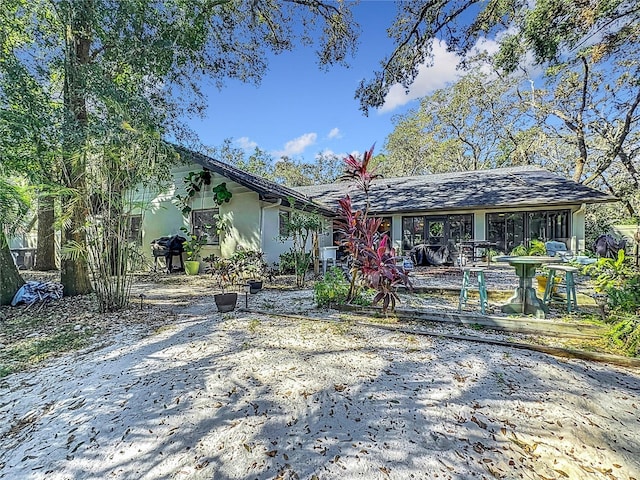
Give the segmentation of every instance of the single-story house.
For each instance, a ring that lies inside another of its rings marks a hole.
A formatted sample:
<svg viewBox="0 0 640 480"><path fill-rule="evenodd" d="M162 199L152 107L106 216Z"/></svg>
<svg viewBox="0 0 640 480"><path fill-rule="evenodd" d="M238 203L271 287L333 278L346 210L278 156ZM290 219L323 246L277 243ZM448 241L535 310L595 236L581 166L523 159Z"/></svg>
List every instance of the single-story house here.
<svg viewBox="0 0 640 480"><path fill-rule="evenodd" d="M562 241L572 252L583 252L585 248L585 204L615 202L617 198L538 167L522 166L496 169L380 179L374 181L370 190L370 214L383 218L383 228L389 232L396 251L406 252L418 244L441 246L471 240L483 240L496 244L496 250L507 253L520 244L527 244L532 239ZM362 208L364 204L362 193L349 188L344 182L296 189L311 199L329 205L336 205L338 199L349 193L357 206Z"/></svg>
<svg viewBox="0 0 640 480"><path fill-rule="evenodd" d="M586 204L617 201L614 197L537 167L526 166L489 170L379 179L374 182L370 194L370 213L383 219L383 230L388 231L396 250L405 253L417 244L442 245L458 243L467 240L486 240L497 244L497 250L507 252L517 245L535 239L563 241L574 252L585 251L585 230L584 213ZM279 239L284 220L293 207L319 213L327 219L328 230L319 239L320 247L334 245L331 225L335 215L338 199L349 192L356 206L363 206L363 194L344 182L306 187L290 188L282 186L204 155L179 148L179 153L190 163L173 171L173 184L168 191L150 200L151 210L135 224L142 237L143 245L148 246L151 240L166 235L180 234L179 228L184 226L196 233L207 231L209 239L203 255L214 253L227 257L238 247L264 251L268 262L277 262L281 253L289 250L290 244ZM210 171L211 181L206 190L193 197L190 214L186 219L174 203L176 195L185 195L184 177L190 172L204 169ZM231 202L217 205L210 191L223 182L232 195ZM210 227L215 221L215 214L228 219L231 227L221 240Z"/></svg>

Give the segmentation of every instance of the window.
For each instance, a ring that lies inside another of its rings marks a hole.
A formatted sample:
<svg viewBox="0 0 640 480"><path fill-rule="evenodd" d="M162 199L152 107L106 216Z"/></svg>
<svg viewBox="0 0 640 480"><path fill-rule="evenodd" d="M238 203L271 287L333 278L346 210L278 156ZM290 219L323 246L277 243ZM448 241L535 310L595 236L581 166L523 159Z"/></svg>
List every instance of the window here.
<svg viewBox="0 0 640 480"><path fill-rule="evenodd" d="M444 246L452 243L456 243L473 238L473 214L462 214L460 215L427 216L403 217L402 221L403 231L403 250L409 250L415 246L421 244L426 244L436 246Z"/></svg>
<svg viewBox="0 0 640 480"><path fill-rule="evenodd" d="M449 240L456 244L473 239L473 214L462 214L460 215L448 215L449 231Z"/></svg>
<svg viewBox="0 0 640 480"><path fill-rule="evenodd" d="M142 245L142 215L129 215L129 227L127 240L138 245Z"/></svg>
<svg viewBox="0 0 640 480"><path fill-rule="evenodd" d="M207 245L219 245L220 240L216 232L216 226L217 216L219 213L219 209L207 209L205 210L193 210L191 219L192 231L193 234L199 236L205 234L207 235Z"/></svg>
<svg viewBox="0 0 640 480"><path fill-rule="evenodd" d="M425 243L425 234L424 230L425 224L424 216L418 217L403 217L402 221L403 235L403 240L402 242L403 250L410 250L416 245Z"/></svg>
<svg viewBox="0 0 640 480"><path fill-rule="evenodd" d="M487 227L487 241L496 242L500 251L508 253L519 245L528 246L531 239L543 241L555 240L567 243L569 239L570 225L570 210L557 210L552 211L515 212L505 213L492 213L486 215Z"/></svg>
<svg viewBox="0 0 640 480"><path fill-rule="evenodd" d="M287 227L290 220L290 211L284 210L279 210L279 235L282 236L287 236L288 234L288 229Z"/></svg>
<svg viewBox="0 0 640 480"><path fill-rule="evenodd" d="M446 237L445 228L446 218L440 217L426 217L427 229L427 236L429 245L436 245L441 246L446 244Z"/></svg>

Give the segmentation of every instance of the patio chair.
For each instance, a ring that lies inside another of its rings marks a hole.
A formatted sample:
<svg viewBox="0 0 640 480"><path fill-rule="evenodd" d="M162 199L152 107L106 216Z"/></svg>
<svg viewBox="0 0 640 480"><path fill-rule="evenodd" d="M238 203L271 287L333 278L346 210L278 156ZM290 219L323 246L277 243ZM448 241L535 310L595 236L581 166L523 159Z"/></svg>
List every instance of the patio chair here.
<svg viewBox="0 0 640 480"><path fill-rule="evenodd" d="M573 256L572 252L568 250L566 245L564 242L556 241L545 241L545 247L547 254L552 257L559 256L562 260L566 262L570 260Z"/></svg>
<svg viewBox="0 0 640 480"><path fill-rule="evenodd" d="M323 270L323 274L325 274L327 269L328 263L331 262L335 268L336 264L336 255L339 247L335 246L328 246L326 247L322 247L319 252L319 258L322 262Z"/></svg>
<svg viewBox="0 0 640 480"><path fill-rule="evenodd" d="M564 286L566 290L566 307L568 312L570 313L578 310L576 286L574 276L579 272L578 268L562 265L553 264L547 266L549 273L547 279L543 300L544 303L548 305L550 303L552 296L554 284L554 279L559 272L565 272Z"/></svg>

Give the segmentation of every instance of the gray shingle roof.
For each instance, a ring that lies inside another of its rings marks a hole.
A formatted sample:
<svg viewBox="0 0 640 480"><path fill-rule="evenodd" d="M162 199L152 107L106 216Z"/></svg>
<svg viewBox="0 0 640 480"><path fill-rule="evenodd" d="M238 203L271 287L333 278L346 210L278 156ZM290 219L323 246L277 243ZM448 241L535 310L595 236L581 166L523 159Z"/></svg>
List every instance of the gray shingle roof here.
<svg viewBox="0 0 640 480"><path fill-rule="evenodd" d="M282 199L282 205L286 206L290 206L290 199L295 204L295 208L306 211L313 211L322 214L332 216L335 214L334 208L315 201L298 191L275 183L200 153L192 151L183 147L173 145L173 147L185 161L196 163L204 167L213 172L225 177L258 193L261 200L272 202Z"/></svg>
<svg viewBox="0 0 640 480"><path fill-rule="evenodd" d="M378 214L451 210L461 210L510 207L561 206L589 203L614 202L616 198L538 167L526 166L486 170L406 177L385 178L374 181L370 192L371 212ZM349 193L357 206L362 207L362 193L350 187L348 182L337 183L295 188L313 200L336 207L338 199Z"/></svg>

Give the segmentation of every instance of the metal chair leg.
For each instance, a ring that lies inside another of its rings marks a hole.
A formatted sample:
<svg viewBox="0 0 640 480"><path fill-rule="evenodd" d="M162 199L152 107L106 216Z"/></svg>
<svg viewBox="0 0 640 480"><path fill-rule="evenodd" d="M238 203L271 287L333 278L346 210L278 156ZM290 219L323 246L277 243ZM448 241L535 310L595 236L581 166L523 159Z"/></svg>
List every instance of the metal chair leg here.
<svg viewBox="0 0 640 480"><path fill-rule="evenodd" d="M470 277L470 273L467 269L463 273L463 280L461 289L460 293L458 310L461 311L463 306L467 306L466 305L468 298L468 289Z"/></svg>
<svg viewBox="0 0 640 480"><path fill-rule="evenodd" d="M484 271L477 272L480 301L481 308L481 312L484 316L488 303L488 298L485 281Z"/></svg>
<svg viewBox="0 0 640 480"><path fill-rule="evenodd" d="M551 269L550 268L547 278L544 295L543 298L543 302L544 304L548 304L550 302L552 294L554 284L555 270Z"/></svg>

